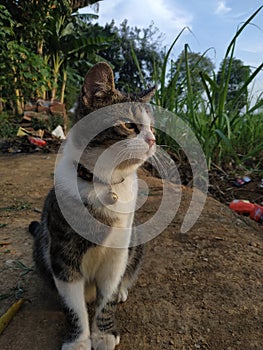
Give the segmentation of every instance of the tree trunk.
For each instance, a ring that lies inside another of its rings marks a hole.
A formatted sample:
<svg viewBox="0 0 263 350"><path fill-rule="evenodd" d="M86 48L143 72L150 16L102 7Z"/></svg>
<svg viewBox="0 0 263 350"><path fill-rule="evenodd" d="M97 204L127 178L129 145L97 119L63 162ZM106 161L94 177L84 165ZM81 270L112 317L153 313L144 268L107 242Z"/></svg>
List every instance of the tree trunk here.
<svg viewBox="0 0 263 350"><path fill-rule="evenodd" d="M51 92L51 101L54 101L56 99L57 89L58 76L58 72L54 71L54 77L53 86Z"/></svg>
<svg viewBox="0 0 263 350"><path fill-rule="evenodd" d="M62 63L62 62L59 57L59 55L57 52L53 57L53 74L54 78L53 85L51 93L51 101L55 100L57 92L58 80L59 74L59 70Z"/></svg>
<svg viewBox="0 0 263 350"><path fill-rule="evenodd" d="M67 71L65 70L63 70L63 78L62 82L61 91L60 102L63 103L64 103L65 92L67 80Z"/></svg>
<svg viewBox="0 0 263 350"><path fill-rule="evenodd" d="M20 115L22 115L24 110L24 107L23 98L21 94L21 91L19 89L15 89L16 103L16 113Z"/></svg>
<svg viewBox="0 0 263 350"><path fill-rule="evenodd" d="M41 41L37 43L37 51L38 55L43 56L43 45L44 41L42 39Z"/></svg>
<svg viewBox="0 0 263 350"><path fill-rule="evenodd" d="M56 96L57 88L58 87L54 86L53 87L51 91L51 101L54 101Z"/></svg>

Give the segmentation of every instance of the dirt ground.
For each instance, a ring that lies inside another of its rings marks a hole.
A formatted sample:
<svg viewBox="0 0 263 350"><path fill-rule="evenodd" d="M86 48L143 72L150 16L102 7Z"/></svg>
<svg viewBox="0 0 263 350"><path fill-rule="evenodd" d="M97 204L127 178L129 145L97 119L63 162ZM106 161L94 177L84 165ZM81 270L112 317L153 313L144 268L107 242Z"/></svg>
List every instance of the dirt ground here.
<svg viewBox="0 0 263 350"><path fill-rule="evenodd" d="M121 333L121 343L118 349L127 350L141 349L146 350L170 349L183 350L205 349L214 350L263 350L263 265L262 261L263 249L263 233L262 226L229 210L225 205L208 196L203 213L192 229L185 234L180 233L180 228L192 195L191 189L184 188L180 208L174 220L162 234L147 244L143 267L136 285L130 292L127 302L118 306L118 322ZM4 313L19 296L27 299L25 303L0 337L0 350L59 350L64 334L64 317L57 297L45 287L34 271L31 255L32 239L27 230L29 221L39 219L44 198L52 184L55 158L55 154L33 154L0 156L0 187L1 191L0 218L0 241L1 245L0 266L1 275L0 292L0 314ZM147 218L158 208L162 192L161 180L142 174L143 179L147 182L151 189L147 204L142 207L137 214L138 220Z"/></svg>

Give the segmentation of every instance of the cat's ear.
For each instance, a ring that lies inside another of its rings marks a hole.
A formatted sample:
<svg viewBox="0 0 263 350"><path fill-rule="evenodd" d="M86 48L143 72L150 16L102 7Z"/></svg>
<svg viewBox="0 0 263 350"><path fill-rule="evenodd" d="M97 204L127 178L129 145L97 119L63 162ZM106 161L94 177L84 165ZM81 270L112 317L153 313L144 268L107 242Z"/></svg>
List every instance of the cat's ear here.
<svg viewBox="0 0 263 350"><path fill-rule="evenodd" d="M146 103L150 102L156 91L157 87L155 86L154 86L150 88L141 92L138 97L139 97L139 101L145 103Z"/></svg>
<svg viewBox="0 0 263 350"><path fill-rule="evenodd" d="M89 70L84 80L83 87L82 86L83 101L85 105L92 105L95 98L99 99L103 99L109 97L113 95L115 91L114 76L113 72L111 68L108 63L103 62L98 63Z"/></svg>

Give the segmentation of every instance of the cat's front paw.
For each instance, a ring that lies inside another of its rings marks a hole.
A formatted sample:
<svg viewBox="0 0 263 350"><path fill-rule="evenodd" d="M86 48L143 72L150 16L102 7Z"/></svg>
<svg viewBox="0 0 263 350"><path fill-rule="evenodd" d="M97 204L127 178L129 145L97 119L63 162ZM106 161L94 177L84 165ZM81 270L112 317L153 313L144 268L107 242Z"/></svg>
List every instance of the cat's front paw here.
<svg viewBox="0 0 263 350"><path fill-rule="evenodd" d="M128 289L124 287L121 287L119 291L118 298L118 302L121 303L126 301L128 297Z"/></svg>
<svg viewBox="0 0 263 350"><path fill-rule="evenodd" d="M91 343L90 339L88 339L86 340L77 342L65 343L63 345L61 350L91 350Z"/></svg>
<svg viewBox="0 0 263 350"><path fill-rule="evenodd" d="M116 345L118 345L120 342L120 337L119 335L109 334L97 333L93 333L92 336L92 349L95 350L114 350Z"/></svg>

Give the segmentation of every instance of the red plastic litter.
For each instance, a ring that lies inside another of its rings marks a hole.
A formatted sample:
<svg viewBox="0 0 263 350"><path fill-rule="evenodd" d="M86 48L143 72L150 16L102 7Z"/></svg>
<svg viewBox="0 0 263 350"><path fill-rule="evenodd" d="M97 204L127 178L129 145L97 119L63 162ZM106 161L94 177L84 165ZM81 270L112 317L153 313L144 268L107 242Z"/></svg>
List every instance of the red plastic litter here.
<svg viewBox="0 0 263 350"><path fill-rule="evenodd" d="M29 136L28 139L30 142L32 144L36 146L42 147L46 145L46 141L36 137Z"/></svg>

